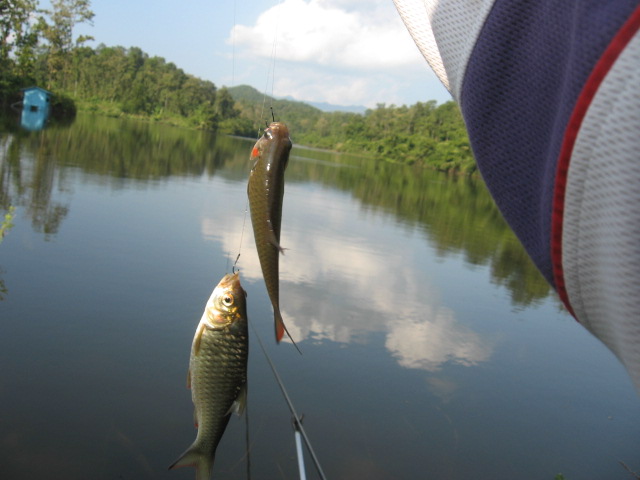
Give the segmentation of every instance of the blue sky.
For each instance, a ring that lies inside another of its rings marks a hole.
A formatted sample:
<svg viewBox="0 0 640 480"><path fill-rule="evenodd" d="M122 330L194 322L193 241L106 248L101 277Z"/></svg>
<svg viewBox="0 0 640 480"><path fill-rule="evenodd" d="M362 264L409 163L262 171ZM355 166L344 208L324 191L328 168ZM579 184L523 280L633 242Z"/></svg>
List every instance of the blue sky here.
<svg viewBox="0 0 640 480"><path fill-rule="evenodd" d="M74 34L91 34L96 40L89 45L95 46L100 43L110 46L139 47L150 55L163 57L188 73L212 81L218 86L251 85L257 89L279 97L290 96L298 100L327 102L339 105L364 105L372 108L378 103L411 105L419 101L436 100L439 104L451 98L432 72L407 33L391 0L92 0L91 7L95 14L93 25L77 25Z"/></svg>

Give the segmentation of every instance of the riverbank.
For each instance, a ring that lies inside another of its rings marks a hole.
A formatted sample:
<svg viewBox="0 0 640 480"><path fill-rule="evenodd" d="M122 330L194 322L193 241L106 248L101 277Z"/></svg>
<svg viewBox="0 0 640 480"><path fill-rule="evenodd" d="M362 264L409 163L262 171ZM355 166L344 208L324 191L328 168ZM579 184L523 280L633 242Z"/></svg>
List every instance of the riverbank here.
<svg viewBox="0 0 640 480"><path fill-rule="evenodd" d="M300 147L338 153L346 153L397 164L412 165L456 175L478 175L477 169L467 143L446 139L438 141L427 137L417 139L399 134L392 134L390 140L371 139L353 134L346 126L339 139L329 132L326 137L322 137L312 128L310 133L300 124L294 113L291 123L295 134L294 143ZM189 129L213 131L194 119L173 115L161 109L151 115L124 112L119 103L95 100L89 101L77 100L78 111L106 116L112 118L125 118ZM243 117L234 125L223 121L218 126L216 132L243 138L255 138L259 128L255 122ZM353 114L348 117L357 117L355 121L363 123L367 120L366 115ZM332 113L322 113L325 123L332 121ZM379 114L377 110L369 113L374 116ZM333 148L327 146L334 139ZM256 124L255 128L247 125ZM334 123L341 119L335 118Z"/></svg>
<svg viewBox="0 0 640 480"><path fill-rule="evenodd" d="M150 115L135 113L128 113L123 111L119 103L102 100L78 100L76 104L79 112L86 113L96 114L112 118L125 118L155 123L159 123L182 128L210 130L201 125L197 125L193 120L181 116L169 114L161 111Z"/></svg>

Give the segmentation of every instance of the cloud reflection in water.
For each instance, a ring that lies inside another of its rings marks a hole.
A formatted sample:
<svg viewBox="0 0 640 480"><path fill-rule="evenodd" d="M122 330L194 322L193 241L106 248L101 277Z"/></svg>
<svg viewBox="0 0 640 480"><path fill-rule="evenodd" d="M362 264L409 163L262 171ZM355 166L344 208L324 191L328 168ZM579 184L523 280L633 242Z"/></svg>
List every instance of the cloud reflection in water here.
<svg viewBox="0 0 640 480"><path fill-rule="evenodd" d="M440 303L438 294L425 273L412 266L416 257L415 242L407 242L406 235L386 226L395 219L391 216L367 215L355 200L346 194L307 185L293 184L286 187L281 243L287 250L280 260L281 308L288 329L297 342L307 340L318 342L329 340L342 343L365 342L372 333L384 332L386 348L402 367L436 372L446 361L470 367L489 359L492 353L492 346L475 331L456 320L454 311ZM235 252L240 244L243 218L226 220L222 229L217 218L224 218L222 213L208 211L200 223L204 239L219 243L224 252ZM260 282L262 277L249 219L246 221L240 266L244 279Z"/></svg>
<svg viewBox="0 0 640 480"><path fill-rule="evenodd" d="M421 319L407 318L391 323L386 342L386 347L403 367L422 369L433 372L439 370L442 364L449 361L466 366L472 366L489 359L492 350L488 343L483 341L480 335L467 327L458 323L454 317L453 311L445 307L438 307L432 314ZM424 308L429 309L429 305Z"/></svg>

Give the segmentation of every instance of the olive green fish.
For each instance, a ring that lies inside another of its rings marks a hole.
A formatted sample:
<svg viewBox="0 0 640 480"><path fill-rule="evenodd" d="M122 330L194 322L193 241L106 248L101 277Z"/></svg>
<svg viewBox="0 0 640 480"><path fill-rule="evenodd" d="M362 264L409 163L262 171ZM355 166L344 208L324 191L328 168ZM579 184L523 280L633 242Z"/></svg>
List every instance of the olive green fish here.
<svg viewBox="0 0 640 480"><path fill-rule="evenodd" d="M193 340L190 359L187 386L191 391L194 408L194 421L198 430L195 441L169 469L186 466L196 466L196 480L208 480L211 476L217 445L222 437L232 412L239 414L243 413L246 403L246 390L248 347L248 334L245 292L240 284L239 273L225 275L215 288L207 303Z"/></svg>
<svg viewBox="0 0 640 480"><path fill-rule="evenodd" d="M287 165L292 144L287 126L280 122L273 122L266 129L263 135L256 143L251 152L253 163L249 177L248 190L251 218L258 255L267 290L273 307L276 341L280 342L285 332L291 337L285 326L280 312L279 299L279 253L285 252L280 243L281 220L284 189L284 173Z"/></svg>

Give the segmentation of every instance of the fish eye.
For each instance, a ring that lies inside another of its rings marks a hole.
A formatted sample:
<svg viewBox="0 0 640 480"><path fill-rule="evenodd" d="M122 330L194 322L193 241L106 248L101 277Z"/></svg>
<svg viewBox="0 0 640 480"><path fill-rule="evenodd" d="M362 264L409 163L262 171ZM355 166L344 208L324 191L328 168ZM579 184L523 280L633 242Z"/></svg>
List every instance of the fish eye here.
<svg viewBox="0 0 640 480"><path fill-rule="evenodd" d="M234 304L234 299L233 295L229 294L226 294L226 295L222 297L222 304L228 307Z"/></svg>
<svg viewBox="0 0 640 480"><path fill-rule="evenodd" d="M264 133L264 135L270 139L270 140L273 139L273 135L271 129L269 128L267 128Z"/></svg>

